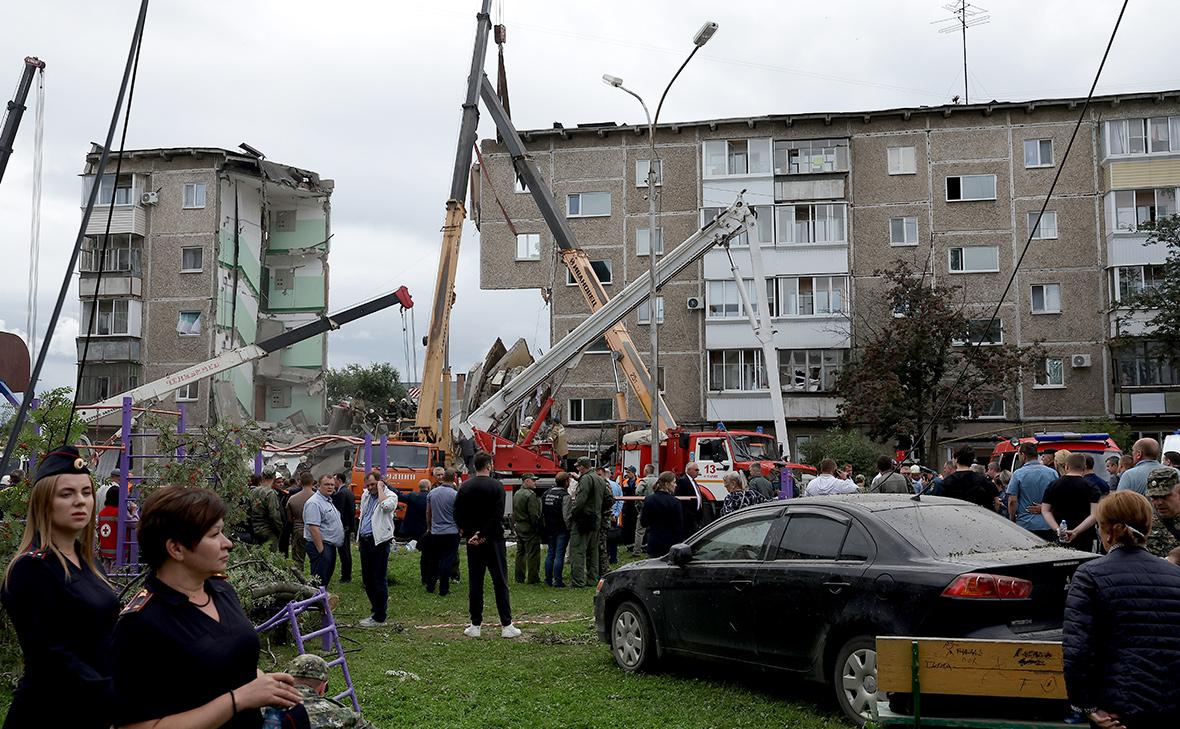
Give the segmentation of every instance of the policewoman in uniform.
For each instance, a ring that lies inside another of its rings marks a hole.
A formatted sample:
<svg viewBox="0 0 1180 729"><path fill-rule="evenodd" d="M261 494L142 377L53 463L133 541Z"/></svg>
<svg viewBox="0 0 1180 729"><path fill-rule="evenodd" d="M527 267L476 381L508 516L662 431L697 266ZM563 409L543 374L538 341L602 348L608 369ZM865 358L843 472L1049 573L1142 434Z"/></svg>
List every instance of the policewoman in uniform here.
<svg viewBox="0 0 1180 729"><path fill-rule="evenodd" d="M3 725L5 729L32 727L68 727L106 729L111 721L111 657L112 634L119 611L119 601L96 561L93 549L95 496L87 467L75 448L64 445L43 458L29 496L27 521L17 554L8 567L0 595L0 601L12 620L22 650L24 671Z"/></svg>
<svg viewBox="0 0 1180 729"><path fill-rule="evenodd" d="M283 673L264 674L257 669L260 642L235 593L223 576L232 543L222 532L226 507L218 495L210 490L168 485L151 494L144 503L138 528L140 553L150 569L144 586L123 611L116 628L114 640L115 726L136 729L213 729L217 727L252 728L262 727L262 706L290 707L302 700L291 676Z"/></svg>

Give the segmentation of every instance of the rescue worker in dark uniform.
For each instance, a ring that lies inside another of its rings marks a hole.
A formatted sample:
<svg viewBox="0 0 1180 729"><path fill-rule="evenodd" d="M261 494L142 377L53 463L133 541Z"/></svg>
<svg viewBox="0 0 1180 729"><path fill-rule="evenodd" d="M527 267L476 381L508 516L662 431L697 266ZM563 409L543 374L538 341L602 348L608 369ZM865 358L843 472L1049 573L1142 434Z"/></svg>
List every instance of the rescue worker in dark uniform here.
<svg viewBox="0 0 1180 729"><path fill-rule="evenodd" d="M68 727L80 729L106 729L112 721L111 656L112 635L120 603L95 558L95 496L87 467L75 448L63 445L43 458L29 495L27 520L19 548L6 573L0 599L13 624L22 650L24 669L3 726L7 729L30 727Z"/></svg>
<svg viewBox="0 0 1180 729"><path fill-rule="evenodd" d="M139 546L150 571L144 587L125 608L115 630L114 647L115 724L123 729L148 729L164 718L182 716L190 727L261 728L261 706L289 707L302 701L291 676L283 673L263 674L257 667L261 645L250 620L244 613L233 589L223 577L232 544L222 532L226 507L217 494L208 489L164 486L146 499L139 526Z"/></svg>

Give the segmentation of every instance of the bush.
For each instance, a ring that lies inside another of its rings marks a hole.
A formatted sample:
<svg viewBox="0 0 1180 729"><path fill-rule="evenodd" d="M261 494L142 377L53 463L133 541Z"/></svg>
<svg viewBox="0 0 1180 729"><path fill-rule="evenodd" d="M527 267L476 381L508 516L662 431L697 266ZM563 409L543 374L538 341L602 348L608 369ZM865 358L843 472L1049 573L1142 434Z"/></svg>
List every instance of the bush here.
<svg viewBox="0 0 1180 729"><path fill-rule="evenodd" d="M804 463L817 467L824 458L831 458L841 467L846 463L851 463L854 474L864 474L868 476L876 473L876 461L878 457L888 452L883 445L877 443L858 431L832 428L819 435L802 445L800 455Z"/></svg>

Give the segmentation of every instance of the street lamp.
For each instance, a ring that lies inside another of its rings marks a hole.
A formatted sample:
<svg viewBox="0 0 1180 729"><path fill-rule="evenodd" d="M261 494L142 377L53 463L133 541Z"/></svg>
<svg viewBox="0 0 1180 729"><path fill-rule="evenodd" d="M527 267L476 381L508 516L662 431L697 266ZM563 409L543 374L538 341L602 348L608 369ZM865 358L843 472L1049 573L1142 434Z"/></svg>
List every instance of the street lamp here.
<svg viewBox="0 0 1180 729"><path fill-rule="evenodd" d="M648 123L650 150L647 180L649 203L649 295L648 299L651 355L650 382L650 399L652 404L651 425L651 460L654 470L659 473L660 418L659 369L659 337L658 322L656 258L658 229L656 200L657 162L655 140L655 129L662 106L669 90L685 67L695 54L716 32L718 25L714 22L706 22L693 37L693 48L667 85L661 95L654 119L650 114L644 100L638 94L623 86L623 79L606 73L602 76L604 83L621 90L635 98L640 103ZM662 246L662 235L658 240Z"/></svg>

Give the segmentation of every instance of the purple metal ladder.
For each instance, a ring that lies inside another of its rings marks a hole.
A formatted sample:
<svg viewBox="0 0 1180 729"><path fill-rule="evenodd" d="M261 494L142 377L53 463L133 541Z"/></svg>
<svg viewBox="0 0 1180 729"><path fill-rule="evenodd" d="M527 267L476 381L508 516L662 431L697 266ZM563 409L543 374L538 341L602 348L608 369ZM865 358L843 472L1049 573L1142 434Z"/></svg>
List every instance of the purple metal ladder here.
<svg viewBox="0 0 1180 729"><path fill-rule="evenodd" d="M360 709L352 679L330 606L327 590L321 587L314 597L303 600L290 601L281 611L256 628L256 632L261 633L275 628L284 623L289 623L299 654L306 653L305 641L319 637L323 638L325 651L335 647L337 657L327 663L329 667L340 665L342 670L347 690L333 697L337 702L348 696L354 709L359 713ZM311 607L318 604L322 605L323 615L323 628L304 634L300 631L298 616Z"/></svg>

